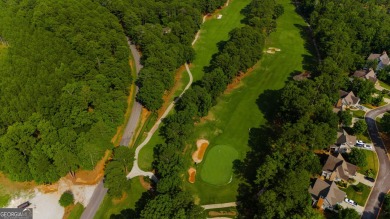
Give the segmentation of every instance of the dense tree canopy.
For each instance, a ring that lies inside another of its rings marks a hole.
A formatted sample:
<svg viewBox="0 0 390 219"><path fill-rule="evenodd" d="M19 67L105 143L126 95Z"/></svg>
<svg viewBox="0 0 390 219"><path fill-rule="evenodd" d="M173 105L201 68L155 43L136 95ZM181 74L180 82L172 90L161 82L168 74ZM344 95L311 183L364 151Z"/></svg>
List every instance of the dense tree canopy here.
<svg viewBox="0 0 390 219"><path fill-rule="evenodd" d="M34 180L41 184L55 181L68 172L72 173L79 168L92 169L108 147L110 139L115 131L116 127L122 120L126 104L126 97L131 79L128 63L129 53L124 34L118 21L107 9L89 0L74 1L32 0L24 0L16 2L4 1L0 2L0 38L7 41L8 47L6 56L0 59L0 146L0 170L7 174L11 179L21 181Z"/></svg>

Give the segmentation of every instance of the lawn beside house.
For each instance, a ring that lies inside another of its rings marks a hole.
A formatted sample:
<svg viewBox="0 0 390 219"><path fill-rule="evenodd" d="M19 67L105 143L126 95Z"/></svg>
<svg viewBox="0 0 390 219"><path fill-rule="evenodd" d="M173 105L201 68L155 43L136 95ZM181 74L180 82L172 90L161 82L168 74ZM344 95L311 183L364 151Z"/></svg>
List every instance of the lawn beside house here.
<svg viewBox="0 0 390 219"><path fill-rule="evenodd" d="M378 159L376 153L374 151L366 150L362 149L366 155L367 159L367 161L368 165L364 167L360 168L358 172L359 172L365 175L365 172L370 169L372 169L374 173L375 177L376 175L379 167L378 166Z"/></svg>
<svg viewBox="0 0 390 219"><path fill-rule="evenodd" d="M390 85L389 85L386 83L382 81L379 81L380 86L384 88L385 89L390 91Z"/></svg>
<svg viewBox="0 0 390 219"><path fill-rule="evenodd" d="M361 110L357 110L355 111L351 111L353 116L354 117L358 118L363 119L365 115L365 111Z"/></svg>
<svg viewBox="0 0 390 219"><path fill-rule="evenodd" d="M192 145L192 151L195 151L195 140L199 138L204 138L210 141L209 151L213 146L220 145L229 145L235 148L239 153L239 159L244 159L248 150L250 150L249 143L250 135L249 137L250 130L254 131L266 123L263 112L259 109L268 105L273 97L265 94L271 93L276 90L281 89L292 74L303 70L303 64L316 61L308 50L304 37L304 31L307 26L302 17L297 14L294 7L289 0L284 0L279 2L284 6L285 13L277 20L277 30L268 37L266 44L266 48L271 47L281 48L281 52L274 54L265 54L261 61L256 64L252 72L248 73L242 80L235 85L235 89L227 92L218 99L218 104L211 109L207 117L202 120L202 122L196 125L194 133L194 141ZM198 172L195 184L185 183L185 188L195 195L197 200L202 204L206 204L230 202L236 200L237 190L240 180L234 177L229 185L218 186L210 185L202 180ZM201 171L204 164L203 162L198 165L197 169ZM189 154L187 159L191 159Z"/></svg>
<svg viewBox="0 0 390 219"><path fill-rule="evenodd" d="M357 204L361 206L365 206L366 201L370 193L371 189L371 188L361 183L360 183L356 185L351 185L347 187L349 188L342 188L340 189L347 193L347 198L352 200L356 202ZM359 186L363 188L362 192L357 192L356 189Z"/></svg>

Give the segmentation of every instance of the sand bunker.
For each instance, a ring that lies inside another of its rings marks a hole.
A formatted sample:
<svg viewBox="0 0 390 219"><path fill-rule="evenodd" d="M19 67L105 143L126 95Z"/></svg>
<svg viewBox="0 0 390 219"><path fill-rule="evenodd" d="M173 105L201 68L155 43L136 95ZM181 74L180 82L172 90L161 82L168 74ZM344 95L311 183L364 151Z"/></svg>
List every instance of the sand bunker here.
<svg viewBox="0 0 390 219"><path fill-rule="evenodd" d="M217 19L221 19L222 17L221 13L220 15L217 16Z"/></svg>
<svg viewBox="0 0 390 219"><path fill-rule="evenodd" d="M188 171L189 177L188 181L191 183L194 183L195 182L196 170L195 168L191 167Z"/></svg>
<svg viewBox="0 0 390 219"><path fill-rule="evenodd" d="M209 144L209 142L207 140L203 139L198 139L196 145L197 143L197 150L193 153L192 157L195 163L200 163L203 159L203 157L207 148Z"/></svg>
<svg viewBox="0 0 390 219"><path fill-rule="evenodd" d="M233 211L211 211L207 214L209 214L209 216L214 216L212 217L219 216L236 216L237 214L237 212Z"/></svg>
<svg viewBox="0 0 390 219"><path fill-rule="evenodd" d="M269 47L267 51L265 51L269 54L275 54L275 52L280 52L281 50L281 49L273 47Z"/></svg>

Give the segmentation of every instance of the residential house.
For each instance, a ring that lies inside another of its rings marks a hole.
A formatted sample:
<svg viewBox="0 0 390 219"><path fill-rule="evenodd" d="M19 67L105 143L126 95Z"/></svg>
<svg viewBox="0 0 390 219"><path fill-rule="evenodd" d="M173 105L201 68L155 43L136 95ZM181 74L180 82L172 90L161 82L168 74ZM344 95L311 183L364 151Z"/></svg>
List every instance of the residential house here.
<svg viewBox="0 0 390 219"><path fill-rule="evenodd" d="M350 135L343 129L337 132L337 138L336 143L333 147L334 147L334 151L340 153L349 153L354 145L356 144L357 137L352 135ZM331 148L332 149L332 145Z"/></svg>
<svg viewBox="0 0 390 219"><path fill-rule="evenodd" d="M339 153L337 157L330 155L329 156L325 164L322 169L322 176L324 176L327 180L334 181L339 181L343 180L346 181L350 178L353 178L356 174L357 166L356 166L345 161L341 154Z"/></svg>
<svg viewBox="0 0 390 219"><path fill-rule="evenodd" d="M346 197L346 193L338 188L335 182L328 182L320 179L316 179L315 183L309 187L309 192L311 195L313 201L313 205L320 209L328 209L333 210L336 205L341 203L344 199Z"/></svg>
<svg viewBox="0 0 390 219"><path fill-rule="evenodd" d="M370 69L366 70L358 70L354 72L353 77L360 78L371 81L372 82L375 84L379 81L378 80L374 71L371 67Z"/></svg>
<svg viewBox="0 0 390 219"><path fill-rule="evenodd" d="M370 56L366 59L372 61L372 60L376 60L378 61L378 65L376 70L378 70L382 69L386 66L390 65L390 60L386 52L385 50L382 54L373 54L373 53L369 55Z"/></svg>
<svg viewBox="0 0 390 219"><path fill-rule="evenodd" d="M339 99L335 105L333 111L336 113L346 108L353 107L357 107L359 103L360 99L361 98L356 97L352 91L348 92L341 90L339 90Z"/></svg>

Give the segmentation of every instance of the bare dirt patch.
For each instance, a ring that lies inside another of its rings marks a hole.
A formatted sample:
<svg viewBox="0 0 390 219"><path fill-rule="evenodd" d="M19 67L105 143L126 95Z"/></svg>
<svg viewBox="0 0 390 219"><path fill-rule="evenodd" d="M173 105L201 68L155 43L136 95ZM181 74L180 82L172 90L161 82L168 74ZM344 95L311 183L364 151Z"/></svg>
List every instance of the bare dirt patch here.
<svg viewBox="0 0 390 219"><path fill-rule="evenodd" d="M220 216L236 216L237 214L237 212L233 211L209 211L208 215L213 217Z"/></svg>
<svg viewBox="0 0 390 219"><path fill-rule="evenodd" d="M96 184L103 178L104 174L104 169L106 161L109 159L111 153L108 149L105 153L104 157L99 161L93 170L80 170L76 172L76 178L74 178L69 174L65 177L70 180L76 185L94 185Z"/></svg>
<svg viewBox="0 0 390 219"><path fill-rule="evenodd" d="M123 192L121 197L117 199L113 198L115 199L112 199L113 204L118 204L125 200L127 198L128 194L125 192Z"/></svg>
<svg viewBox="0 0 390 219"><path fill-rule="evenodd" d="M196 141L197 146L197 150L192 154L193 161L196 163L200 163L203 159L204 154L209 144L209 141L204 139L200 139Z"/></svg>
<svg viewBox="0 0 390 219"><path fill-rule="evenodd" d="M150 190L152 187L150 183L145 181L144 178L144 176L139 176L139 179L142 186L144 188L147 190Z"/></svg>
<svg viewBox="0 0 390 219"><path fill-rule="evenodd" d="M76 205L72 204L74 205L72 205L65 207L64 211L64 215L63 215L62 219L66 219L70 216L69 215Z"/></svg>
<svg viewBox="0 0 390 219"><path fill-rule="evenodd" d="M253 68L249 68L246 72L240 72L238 76L234 78L232 82L229 84L224 92L224 94L228 94L238 87L242 86L241 80L248 76L254 69L254 67L251 67Z"/></svg>
<svg viewBox="0 0 390 219"><path fill-rule="evenodd" d="M191 183L194 183L195 182L196 170L195 168L191 167L188 171L189 177L188 181Z"/></svg>

